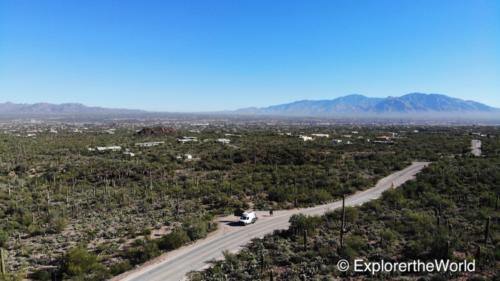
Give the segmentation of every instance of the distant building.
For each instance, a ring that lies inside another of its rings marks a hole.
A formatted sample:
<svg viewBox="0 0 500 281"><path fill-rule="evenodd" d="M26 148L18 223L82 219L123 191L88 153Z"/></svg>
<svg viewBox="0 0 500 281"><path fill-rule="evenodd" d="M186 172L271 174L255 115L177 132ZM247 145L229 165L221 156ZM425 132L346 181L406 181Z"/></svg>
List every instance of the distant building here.
<svg viewBox="0 0 500 281"><path fill-rule="evenodd" d="M376 140L381 141L390 141L392 139L391 136L383 135L384 136L380 136L376 137Z"/></svg>
<svg viewBox="0 0 500 281"><path fill-rule="evenodd" d="M193 159L193 156L190 154L185 154L183 155L179 155L175 158L179 160L185 159L183 160L188 161L189 161Z"/></svg>
<svg viewBox="0 0 500 281"><path fill-rule="evenodd" d="M157 146L165 143L163 142L165 141L161 141L159 142L148 142L140 143L136 143L135 146L142 147L152 147Z"/></svg>
<svg viewBox="0 0 500 281"><path fill-rule="evenodd" d="M183 136L185 137L177 138L177 140L179 143L196 142L198 141L197 137L189 137Z"/></svg>
<svg viewBox="0 0 500 281"><path fill-rule="evenodd" d="M303 140L304 141L312 141L313 139L311 136L299 135L299 138Z"/></svg>
<svg viewBox="0 0 500 281"><path fill-rule="evenodd" d="M317 137L322 137L329 138L329 134L317 133L316 134L312 134L312 136Z"/></svg>
<svg viewBox="0 0 500 281"><path fill-rule="evenodd" d="M394 144L394 141L392 141L392 137L388 136L379 136L375 138L377 139L373 141L373 143L384 144Z"/></svg>
<svg viewBox="0 0 500 281"><path fill-rule="evenodd" d="M488 135L477 132L473 132L472 135L474 135L482 137L488 137L486 136Z"/></svg>
<svg viewBox="0 0 500 281"><path fill-rule="evenodd" d="M216 140L218 142L224 144L228 144L232 141L230 139L224 138L220 138Z"/></svg>
<svg viewBox="0 0 500 281"><path fill-rule="evenodd" d="M97 148L96 146L96 150L100 152L109 151L121 151L121 146L112 146L102 147L98 146Z"/></svg>
<svg viewBox="0 0 500 281"><path fill-rule="evenodd" d="M331 141L335 144L340 144L344 141L341 139L334 139Z"/></svg>
<svg viewBox="0 0 500 281"><path fill-rule="evenodd" d="M129 151L126 151L122 154L127 155L131 157L134 157L136 155L134 153Z"/></svg>

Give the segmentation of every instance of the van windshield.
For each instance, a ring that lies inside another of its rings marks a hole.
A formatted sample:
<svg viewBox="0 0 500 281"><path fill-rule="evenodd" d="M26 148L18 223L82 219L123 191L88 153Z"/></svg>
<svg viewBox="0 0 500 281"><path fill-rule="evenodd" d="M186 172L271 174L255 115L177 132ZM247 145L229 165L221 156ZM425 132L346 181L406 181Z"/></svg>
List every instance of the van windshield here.
<svg viewBox="0 0 500 281"><path fill-rule="evenodd" d="M246 216L241 216L240 219L243 220L247 220L250 218Z"/></svg>

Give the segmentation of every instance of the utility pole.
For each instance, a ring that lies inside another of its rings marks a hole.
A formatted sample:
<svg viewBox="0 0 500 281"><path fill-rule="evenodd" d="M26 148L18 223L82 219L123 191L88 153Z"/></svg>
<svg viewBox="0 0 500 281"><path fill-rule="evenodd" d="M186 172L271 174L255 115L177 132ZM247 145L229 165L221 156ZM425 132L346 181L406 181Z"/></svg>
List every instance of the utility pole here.
<svg viewBox="0 0 500 281"><path fill-rule="evenodd" d="M340 246L342 250L344 246L344 239L345 223L345 193L342 197L342 218L340 234Z"/></svg>
<svg viewBox="0 0 500 281"><path fill-rule="evenodd" d="M2 275L3 277L6 274L5 259L4 249L2 248L0 248L0 272Z"/></svg>

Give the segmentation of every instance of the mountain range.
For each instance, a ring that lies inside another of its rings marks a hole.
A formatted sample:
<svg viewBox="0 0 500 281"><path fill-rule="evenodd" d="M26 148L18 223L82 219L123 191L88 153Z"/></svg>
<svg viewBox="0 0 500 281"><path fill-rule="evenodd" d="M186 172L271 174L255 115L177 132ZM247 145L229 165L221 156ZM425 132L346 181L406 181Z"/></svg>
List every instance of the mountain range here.
<svg viewBox="0 0 500 281"><path fill-rule="evenodd" d="M145 111L129 109L120 109L86 106L79 103L70 103L56 104L46 103L22 104L7 102L3 103L0 103L0 115L12 115L16 116L21 115L29 115L27 116L36 115L121 115L145 113Z"/></svg>
<svg viewBox="0 0 500 281"><path fill-rule="evenodd" d="M320 117L344 117L354 116L358 117L375 116L381 117L390 116L411 116L415 115L426 116L446 115L451 116L479 115L486 116L494 115L496 117L500 117L500 109L495 108L478 102L450 97L445 95L435 94L412 93L397 97L376 98L355 94L328 100L305 100L259 108L255 107L240 109L233 111L217 112L213 114L258 115ZM69 116L73 117L82 116L101 116L105 115L118 116L132 116L152 114L165 114L167 113L152 112L130 109L120 109L86 106L79 103L52 104L48 103L20 104L8 102L0 104L0 116Z"/></svg>
<svg viewBox="0 0 500 281"><path fill-rule="evenodd" d="M341 97L329 100L305 100L259 108L245 108L235 111L241 114L308 116L332 116L361 114L376 115L411 115L453 113L465 113L470 114L477 113L481 114L496 113L500 113L500 109L495 108L478 102L450 97L445 95L437 94L412 93L397 97L376 98L355 94Z"/></svg>

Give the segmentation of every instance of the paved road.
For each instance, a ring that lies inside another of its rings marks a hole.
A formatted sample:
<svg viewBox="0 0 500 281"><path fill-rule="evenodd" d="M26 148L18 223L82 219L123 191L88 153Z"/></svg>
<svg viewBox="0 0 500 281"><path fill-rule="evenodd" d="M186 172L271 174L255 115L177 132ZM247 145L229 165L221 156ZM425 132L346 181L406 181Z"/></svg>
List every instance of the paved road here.
<svg viewBox="0 0 500 281"><path fill-rule="evenodd" d="M481 148L482 146L482 142L480 140L474 139L472 140L471 141L471 153L475 156L481 156L482 152Z"/></svg>
<svg viewBox="0 0 500 281"><path fill-rule="evenodd" d="M341 201L309 208L279 211L274 211L274 216L270 217L266 212L258 212L259 220L255 224L243 227L232 226L231 222L238 219L233 216L219 219L219 229L208 237L193 244L168 253L148 265L143 266L135 270L114 278L112 280L143 281L175 281L184 280L187 273L194 270L200 270L208 267L207 261L222 258L222 251L227 250L233 252L237 251L254 238L261 237L278 229L286 229L289 225L289 218L294 214L300 213L310 215L319 215L331 210L341 207ZM428 164L427 162L416 162L411 165L382 179L372 188L354 194L346 199L346 206L356 206L380 197L385 190L402 185L406 181L410 180Z"/></svg>

